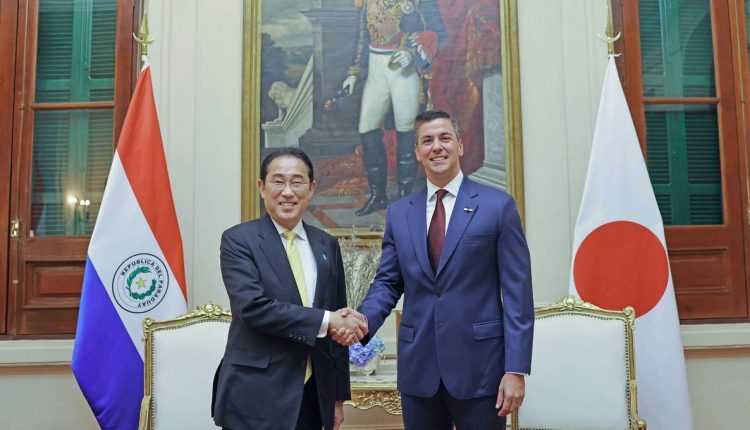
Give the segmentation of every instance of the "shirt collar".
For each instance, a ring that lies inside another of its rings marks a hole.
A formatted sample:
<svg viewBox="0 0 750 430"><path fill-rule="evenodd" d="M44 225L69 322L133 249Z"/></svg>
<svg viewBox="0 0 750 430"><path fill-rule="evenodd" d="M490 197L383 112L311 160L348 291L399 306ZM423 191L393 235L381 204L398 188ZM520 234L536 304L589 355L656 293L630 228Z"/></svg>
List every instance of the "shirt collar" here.
<svg viewBox="0 0 750 430"><path fill-rule="evenodd" d="M300 239L307 241L306 232L301 219L292 230L295 232ZM278 223L272 218L271 219L279 234L280 235L284 234L288 230L282 226Z"/></svg>
<svg viewBox="0 0 750 430"><path fill-rule="evenodd" d="M459 172L446 186L441 188L447 190L453 197L457 196L459 190L464 177L463 173L459 169ZM436 192L439 188L428 180L426 181L427 185L427 197L428 201L432 199Z"/></svg>

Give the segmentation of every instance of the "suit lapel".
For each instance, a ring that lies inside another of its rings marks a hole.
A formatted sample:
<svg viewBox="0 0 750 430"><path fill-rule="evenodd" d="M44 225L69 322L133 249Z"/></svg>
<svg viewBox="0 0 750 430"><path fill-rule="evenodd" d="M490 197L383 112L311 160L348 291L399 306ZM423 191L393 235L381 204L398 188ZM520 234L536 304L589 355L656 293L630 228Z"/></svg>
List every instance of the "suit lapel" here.
<svg viewBox="0 0 750 430"><path fill-rule="evenodd" d="M280 281L282 287L289 289L289 297L293 298L293 303L302 306L302 302L291 267L288 260L284 246L273 222L269 216L264 215L260 235L261 241L259 245L269 262L272 269Z"/></svg>
<svg viewBox="0 0 750 430"><path fill-rule="evenodd" d="M468 179L464 178L458 193L453 209L448 227L440 260L435 276L438 276L450 258L477 208L477 203L474 199L478 194Z"/></svg>
<svg viewBox="0 0 750 430"><path fill-rule="evenodd" d="M317 276L315 296L313 303L313 307L318 308L322 308L322 297L324 297L324 291L328 286L325 281L329 278L331 256L326 247L323 240L323 236L319 234L317 230L310 228L309 229L305 223L304 227L317 265Z"/></svg>
<svg viewBox="0 0 750 430"><path fill-rule="evenodd" d="M417 255L417 259L425 275L434 281L435 275L430 264L427 252L427 243L426 210L427 192L426 188L422 192L414 194L410 197L410 205L407 211L406 217L413 246Z"/></svg>

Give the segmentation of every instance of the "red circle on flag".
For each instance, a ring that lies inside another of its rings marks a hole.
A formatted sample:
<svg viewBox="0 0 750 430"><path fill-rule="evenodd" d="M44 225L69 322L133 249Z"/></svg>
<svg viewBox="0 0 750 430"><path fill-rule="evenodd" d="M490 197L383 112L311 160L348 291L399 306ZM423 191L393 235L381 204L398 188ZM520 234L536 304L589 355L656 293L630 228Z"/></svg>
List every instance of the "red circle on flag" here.
<svg viewBox="0 0 750 430"><path fill-rule="evenodd" d="M656 306L666 290L669 276L668 259L665 249L658 237L642 225L626 221L618 221L605 224L591 232L582 242L576 254L573 267L574 279L578 293L582 299L605 309L620 310L628 306L635 308L637 317L643 316Z"/></svg>

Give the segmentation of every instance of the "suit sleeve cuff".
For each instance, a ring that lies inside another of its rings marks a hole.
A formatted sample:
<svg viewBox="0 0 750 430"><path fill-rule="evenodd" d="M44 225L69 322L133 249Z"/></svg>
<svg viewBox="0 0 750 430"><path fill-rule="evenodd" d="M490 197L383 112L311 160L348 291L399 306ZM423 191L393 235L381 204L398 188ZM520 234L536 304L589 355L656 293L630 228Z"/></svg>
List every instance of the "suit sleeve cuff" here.
<svg viewBox="0 0 750 430"><path fill-rule="evenodd" d="M317 338L322 338L326 337L327 333L327 330L329 322L330 315L330 311L326 310L323 317L321 325L318 332Z"/></svg>

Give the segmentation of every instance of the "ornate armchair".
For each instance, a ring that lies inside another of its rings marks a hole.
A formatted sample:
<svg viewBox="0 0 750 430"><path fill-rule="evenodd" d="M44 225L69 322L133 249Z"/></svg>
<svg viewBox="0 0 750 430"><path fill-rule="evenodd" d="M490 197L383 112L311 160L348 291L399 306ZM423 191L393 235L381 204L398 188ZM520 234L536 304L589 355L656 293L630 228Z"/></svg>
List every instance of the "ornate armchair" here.
<svg viewBox="0 0 750 430"><path fill-rule="evenodd" d="M178 429L182 430L215 428L211 415L210 407L214 370L223 356L231 315L216 304L209 302L201 306L195 308L187 314L171 320L161 321L145 318L143 322L145 349L144 396L141 406L139 430L165 430Z"/></svg>
<svg viewBox="0 0 750 430"><path fill-rule="evenodd" d="M511 430L525 429L588 430L646 430L646 424L637 414L636 377L633 340L635 313L631 306L619 312L601 309L569 295L556 303L536 311L531 375L527 377L525 400L519 411L511 416Z"/></svg>

